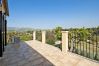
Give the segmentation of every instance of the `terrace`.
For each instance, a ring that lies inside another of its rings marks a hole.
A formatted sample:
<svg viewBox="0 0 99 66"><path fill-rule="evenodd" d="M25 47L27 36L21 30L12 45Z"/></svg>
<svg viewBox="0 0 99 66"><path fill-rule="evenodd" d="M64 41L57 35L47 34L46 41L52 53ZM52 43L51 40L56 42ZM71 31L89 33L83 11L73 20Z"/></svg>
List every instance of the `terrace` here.
<svg viewBox="0 0 99 66"><path fill-rule="evenodd" d="M95 32L90 31L89 29L89 32L92 32L88 37L82 35L86 35L82 33L84 32L84 31L81 33L77 32L75 32L76 30L74 32L62 31L62 44L60 44L61 48L61 50L57 47L47 44L46 41L49 37L46 38L46 32L48 36L50 33L45 31L41 31L41 33L38 33L40 38L40 39L36 36L38 36L34 30L33 35L33 36L32 40L26 41L21 41L18 37L14 37L14 36L9 39L12 39L10 44L7 44L7 21L6 17L9 16L9 12L7 0L0 0L0 66L99 66L99 28L98 30L97 28L98 32L94 31ZM35 39L38 38L39 40L39 41Z"/></svg>
<svg viewBox="0 0 99 66"><path fill-rule="evenodd" d="M51 45L45 43L46 39L45 37L47 36L45 34L47 33L44 31L42 31L42 42L36 40L36 33L34 30L33 36L33 40L27 41L24 42L19 40L18 38L14 38L14 41L13 39L12 44L10 44L5 47L5 51L3 57L0 58L0 66L89 66L87 65L92 66L99 66L99 62L97 61L92 60L82 56L76 54L68 51L68 33L67 31L63 31L62 34L62 51L58 48Z"/></svg>

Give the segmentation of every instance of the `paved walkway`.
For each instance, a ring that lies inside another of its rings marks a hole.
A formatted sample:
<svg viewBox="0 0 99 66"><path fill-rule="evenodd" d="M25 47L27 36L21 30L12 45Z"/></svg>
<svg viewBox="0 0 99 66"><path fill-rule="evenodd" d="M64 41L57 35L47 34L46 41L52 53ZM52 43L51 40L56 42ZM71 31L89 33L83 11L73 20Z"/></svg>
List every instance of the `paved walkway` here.
<svg viewBox="0 0 99 66"><path fill-rule="evenodd" d="M6 47L4 54L5 55L1 58L0 59L0 66L52 66L54 65L50 62L40 54L32 48L27 44L25 42L21 42L17 44L11 44L7 46Z"/></svg>
<svg viewBox="0 0 99 66"><path fill-rule="evenodd" d="M0 66L99 66L99 63L96 63L85 59L78 56L74 54L70 53L65 54L61 52L61 50L53 46L46 44L44 44L38 41L27 41L25 42L21 42L17 44L11 44L7 46L5 52L4 51L4 55L1 59L0 57Z"/></svg>

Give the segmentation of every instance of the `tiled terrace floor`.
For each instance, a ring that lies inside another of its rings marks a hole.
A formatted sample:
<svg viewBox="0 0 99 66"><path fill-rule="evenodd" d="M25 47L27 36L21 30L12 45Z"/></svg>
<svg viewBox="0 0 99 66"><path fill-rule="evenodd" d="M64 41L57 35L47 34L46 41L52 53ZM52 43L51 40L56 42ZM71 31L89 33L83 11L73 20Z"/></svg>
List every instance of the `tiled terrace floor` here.
<svg viewBox="0 0 99 66"><path fill-rule="evenodd" d="M7 46L6 45L6 49L4 53L4 57L0 58L0 66L99 66L99 63L96 63L85 59L78 56L74 54L70 53L65 54L61 52L62 51L57 48L53 46L46 44L42 44L41 42L35 41L25 41L27 42L22 42L15 44L11 44Z"/></svg>
<svg viewBox="0 0 99 66"><path fill-rule="evenodd" d="M53 64L46 59L40 54L32 48L27 44L25 42L21 42L17 44L11 44L7 46L6 47L4 54L5 55L1 58L0 59L0 66L53 66Z"/></svg>

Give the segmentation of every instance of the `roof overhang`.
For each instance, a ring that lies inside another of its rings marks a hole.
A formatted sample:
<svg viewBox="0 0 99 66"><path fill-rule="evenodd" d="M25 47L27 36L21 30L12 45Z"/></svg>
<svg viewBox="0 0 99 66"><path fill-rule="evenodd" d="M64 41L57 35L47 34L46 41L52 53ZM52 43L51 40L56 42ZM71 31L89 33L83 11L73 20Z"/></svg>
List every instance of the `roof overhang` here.
<svg viewBox="0 0 99 66"><path fill-rule="evenodd" d="M2 9L3 13L7 16L9 16L9 12L8 5L8 1L6 0L2 0Z"/></svg>

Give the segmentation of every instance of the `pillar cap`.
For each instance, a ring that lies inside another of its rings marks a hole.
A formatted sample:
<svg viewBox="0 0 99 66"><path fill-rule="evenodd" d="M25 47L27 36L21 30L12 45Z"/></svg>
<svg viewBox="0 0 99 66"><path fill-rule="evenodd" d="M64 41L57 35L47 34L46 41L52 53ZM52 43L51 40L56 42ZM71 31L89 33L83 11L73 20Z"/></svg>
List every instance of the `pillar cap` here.
<svg viewBox="0 0 99 66"><path fill-rule="evenodd" d="M44 29L42 32L46 32Z"/></svg>
<svg viewBox="0 0 99 66"><path fill-rule="evenodd" d="M70 31L60 31L63 33L68 33Z"/></svg>

